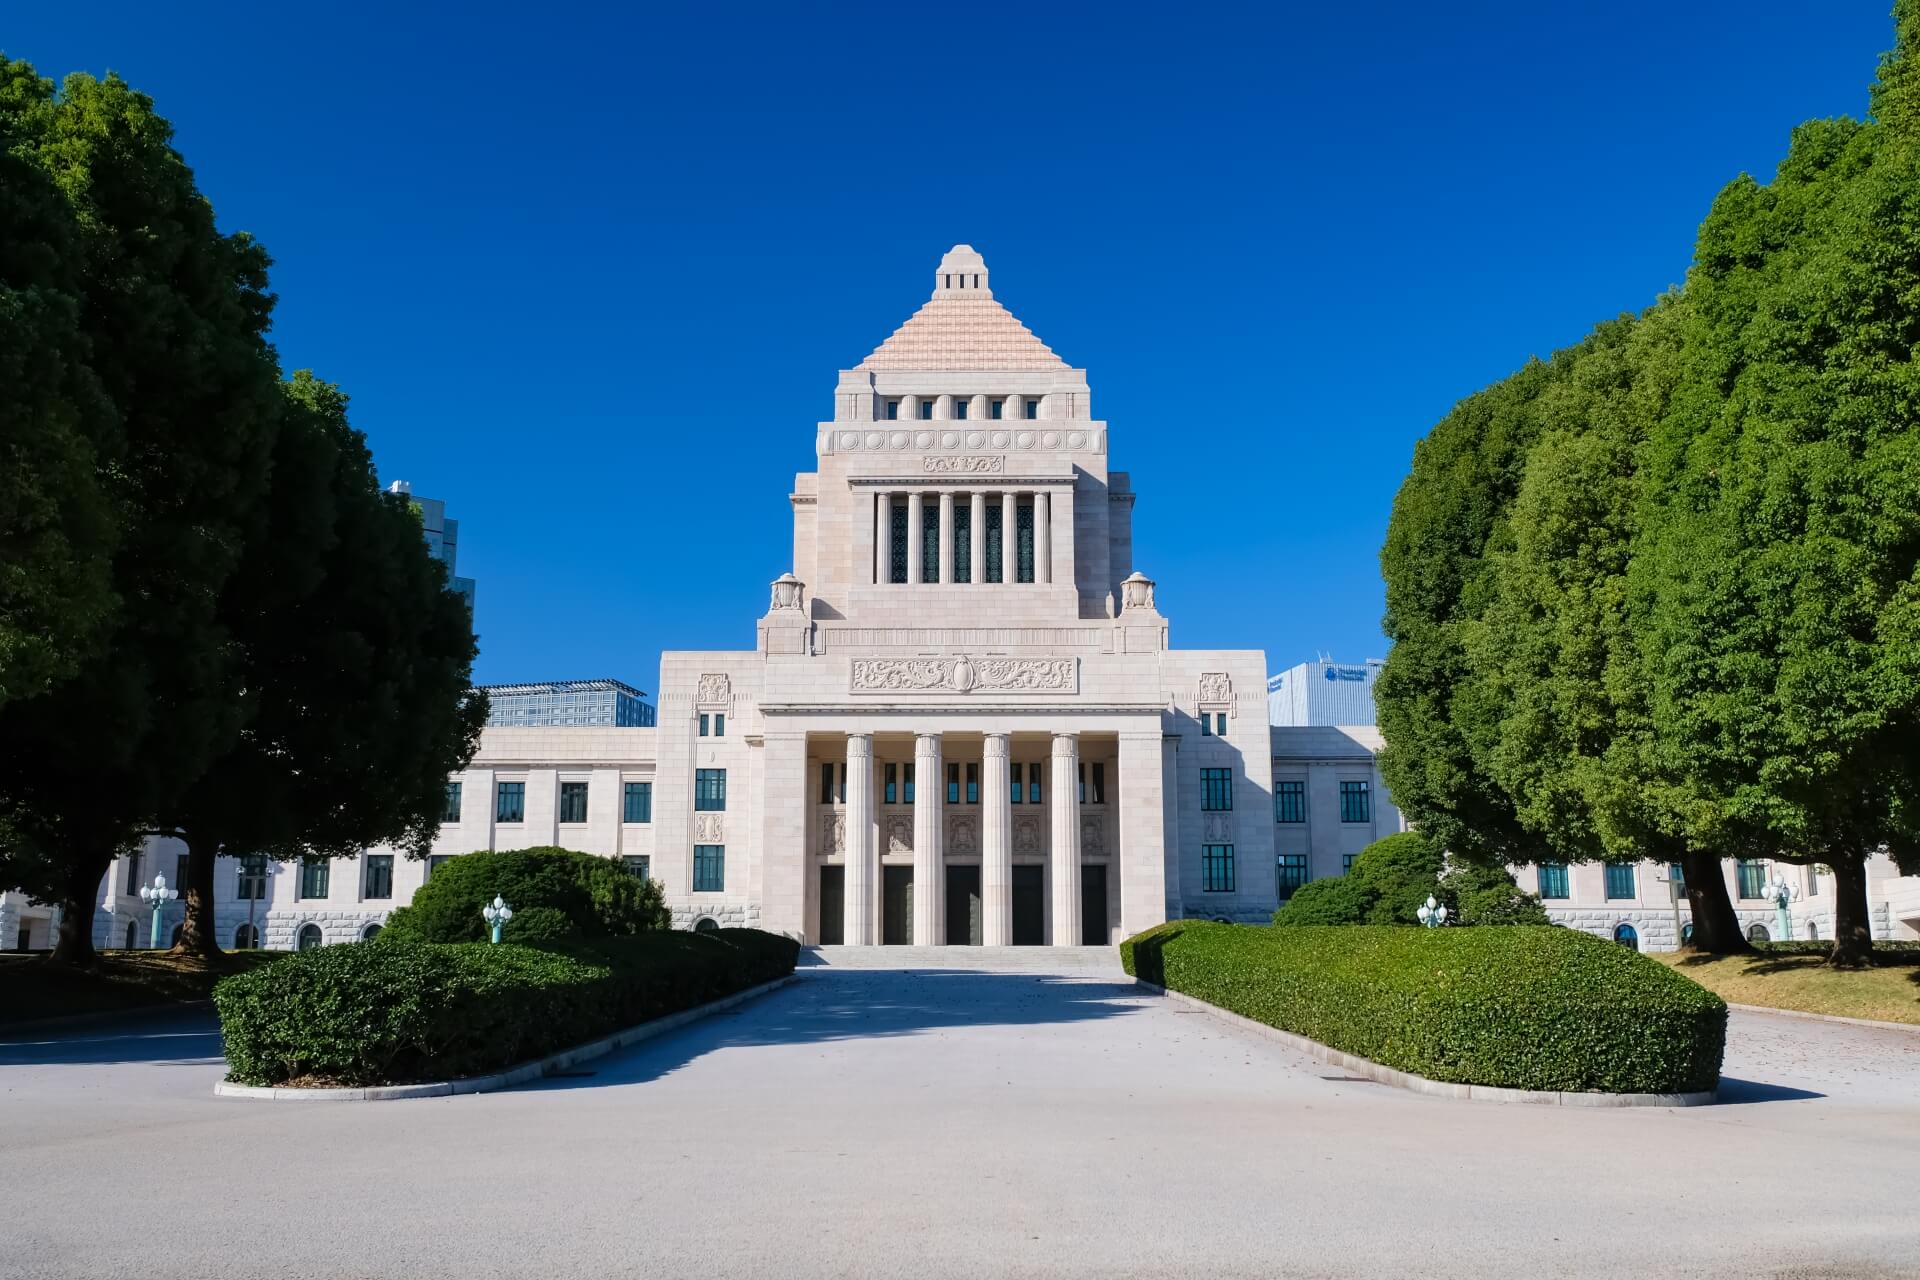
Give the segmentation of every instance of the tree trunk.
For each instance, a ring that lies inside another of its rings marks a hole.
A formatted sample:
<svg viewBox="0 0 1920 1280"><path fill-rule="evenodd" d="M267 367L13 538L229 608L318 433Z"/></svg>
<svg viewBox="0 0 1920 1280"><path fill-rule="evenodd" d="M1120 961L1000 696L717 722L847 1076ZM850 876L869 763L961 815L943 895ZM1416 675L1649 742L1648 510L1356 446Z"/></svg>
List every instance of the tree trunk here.
<svg viewBox="0 0 1920 1280"><path fill-rule="evenodd" d="M214 898L216 859L221 844L218 840L202 832L189 829L179 835L188 848L187 882L180 887L185 901L185 916L179 941L172 948L172 955L198 958L210 961L224 954L218 940Z"/></svg>
<svg viewBox="0 0 1920 1280"><path fill-rule="evenodd" d="M1715 852L1689 849L1682 856L1688 903L1691 910L1693 934L1685 949L1713 955L1751 954L1753 950L1741 929L1726 887L1721 858Z"/></svg>
<svg viewBox="0 0 1920 1280"><path fill-rule="evenodd" d="M108 847L101 849L73 850L59 892L60 921L54 949L50 958L52 962L77 966L91 965L98 958L92 940L93 924L100 898L101 881L113 862L115 849Z"/></svg>
<svg viewBox="0 0 1920 1280"><path fill-rule="evenodd" d="M1865 968L1871 966L1872 944L1864 855L1850 854L1837 857L1831 863L1835 885L1835 913L1834 944L1827 962L1829 966L1841 969Z"/></svg>

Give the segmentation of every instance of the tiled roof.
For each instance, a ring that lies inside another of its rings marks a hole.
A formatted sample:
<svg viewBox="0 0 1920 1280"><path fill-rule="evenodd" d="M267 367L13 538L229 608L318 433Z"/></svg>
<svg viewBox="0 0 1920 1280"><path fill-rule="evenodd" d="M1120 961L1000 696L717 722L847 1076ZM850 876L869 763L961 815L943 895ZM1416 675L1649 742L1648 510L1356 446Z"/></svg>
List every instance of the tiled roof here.
<svg viewBox="0 0 1920 1280"><path fill-rule="evenodd" d="M866 370L962 371L1042 371L1067 369L1066 363L991 296L984 261L969 246L961 245L948 252L937 269L934 296L855 368Z"/></svg>

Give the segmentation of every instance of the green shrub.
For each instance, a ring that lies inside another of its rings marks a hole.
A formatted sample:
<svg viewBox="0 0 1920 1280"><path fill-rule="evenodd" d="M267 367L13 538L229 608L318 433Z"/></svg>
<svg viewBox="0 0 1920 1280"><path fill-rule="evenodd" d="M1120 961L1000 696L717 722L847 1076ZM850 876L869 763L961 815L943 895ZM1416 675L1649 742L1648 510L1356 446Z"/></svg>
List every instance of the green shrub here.
<svg viewBox="0 0 1920 1280"><path fill-rule="evenodd" d="M1651 958L1579 931L1561 928L1409 929L1379 927L1263 928L1180 921L1149 930L1121 943L1123 964L1136 977L1383 1065L1441 1081L1541 1090L1667 1093L1709 1090L1717 1083L1725 1037L1726 1005L1716 996Z"/></svg>
<svg viewBox="0 0 1920 1280"><path fill-rule="evenodd" d="M703 935L664 930L626 936L577 939L548 950L509 945L425 943L383 936L371 945L317 948L222 982L214 990L232 1081L256 1086L298 1082L355 1086L446 1079L500 1070L668 1013L699 1005L792 972L799 948L792 939L736 928Z"/></svg>
<svg viewBox="0 0 1920 1280"><path fill-rule="evenodd" d="M534 906L515 910L513 917L502 927L502 942L523 946L546 946L580 938L580 928L563 910L549 906Z"/></svg>
<svg viewBox="0 0 1920 1280"><path fill-rule="evenodd" d="M1503 867L1464 865L1448 871L1441 879L1437 897L1447 904L1454 919L1463 926L1546 926L1554 923L1537 895L1521 889L1511 874Z"/></svg>
<svg viewBox="0 0 1920 1280"><path fill-rule="evenodd" d="M1313 880L1296 890L1273 916L1273 924L1280 927L1361 924L1374 900L1350 875Z"/></svg>
<svg viewBox="0 0 1920 1280"><path fill-rule="evenodd" d="M516 924L522 914L542 907L567 919L572 929L559 932L552 916L541 913L538 925L523 926L523 931L538 928L540 940L548 942L569 933L582 937L621 936L668 928L671 919L657 882L637 878L611 858L551 847L502 852L482 851L456 857L440 865L407 905L391 913L382 936L389 939L447 943L484 940L490 935L481 910L498 895L514 910Z"/></svg>
<svg viewBox="0 0 1920 1280"><path fill-rule="evenodd" d="M1355 859L1348 874L1372 899L1362 924L1418 925L1417 912L1429 896L1437 895L1446 856L1439 843L1418 832L1402 832L1384 837L1367 846Z"/></svg>

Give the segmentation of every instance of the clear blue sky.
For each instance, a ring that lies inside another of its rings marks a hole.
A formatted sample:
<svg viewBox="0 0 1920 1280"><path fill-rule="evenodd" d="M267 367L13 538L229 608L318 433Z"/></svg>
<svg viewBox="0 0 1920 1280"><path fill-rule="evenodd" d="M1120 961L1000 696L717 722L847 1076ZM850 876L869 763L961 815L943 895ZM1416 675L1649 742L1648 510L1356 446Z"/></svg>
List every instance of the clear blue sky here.
<svg viewBox="0 0 1920 1280"><path fill-rule="evenodd" d="M478 579L481 681L615 675L652 690L660 648L748 648L772 578L790 567L790 478L812 467L814 423L830 414L835 370L855 364L925 299L939 254L958 241L983 251L999 298L1090 380L1116 466L1134 475L1137 554L1183 647L1264 647L1275 670L1323 650L1346 660L1381 654L1378 545L1414 443L1456 400L1684 277L1695 228L1718 188L1741 171L1770 175L1797 121L1863 110L1878 54L1893 42L1888 0L1635 0L1533 3L1207 6L470 5L429 16L399 6L30 5L9 12L0 47L51 75L113 69L156 98L226 228L252 230L274 254L281 361L343 383L387 479L406 478L462 522L461 571Z"/></svg>

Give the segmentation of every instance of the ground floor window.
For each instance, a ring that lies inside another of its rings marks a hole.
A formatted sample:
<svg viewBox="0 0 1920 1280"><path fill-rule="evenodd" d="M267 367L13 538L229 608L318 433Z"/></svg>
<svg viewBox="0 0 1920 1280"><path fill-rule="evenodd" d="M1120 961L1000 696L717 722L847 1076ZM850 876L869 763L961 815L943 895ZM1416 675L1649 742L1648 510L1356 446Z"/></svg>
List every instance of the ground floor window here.
<svg viewBox="0 0 1920 1280"><path fill-rule="evenodd" d="M693 890L697 892L718 892L724 890L724 863L725 851L723 845L696 845L694 849L694 863Z"/></svg>
<svg viewBox="0 0 1920 1280"><path fill-rule="evenodd" d="M1205 892L1233 892L1235 888L1235 865L1234 846L1230 844L1203 844L1203 887Z"/></svg>
<svg viewBox="0 0 1920 1280"><path fill-rule="evenodd" d="M1631 899L1635 897L1635 884L1634 869L1631 864L1610 864L1605 867L1605 894L1608 899Z"/></svg>
<svg viewBox="0 0 1920 1280"><path fill-rule="evenodd" d="M251 923L242 923L235 929L233 948L239 950L257 949L259 945L257 927Z"/></svg>
<svg viewBox="0 0 1920 1280"><path fill-rule="evenodd" d="M383 929L379 923L375 922L367 924L361 931L360 938L364 941L370 941L377 937Z"/></svg>
<svg viewBox="0 0 1920 1280"><path fill-rule="evenodd" d="M1770 932L1764 924L1756 922L1747 928L1746 935L1749 941L1755 943L1764 943L1770 941Z"/></svg>
<svg viewBox="0 0 1920 1280"><path fill-rule="evenodd" d="M1278 898L1286 899L1308 882L1308 857L1301 854L1284 854L1277 857Z"/></svg>
<svg viewBox="0 0 1920 1280"><path fill-rule="evenodd" d="M636 878L644 881L650 878L650 856L630 856L622 857L623 864L628 873Z"/></svg>
<svg viewBox="0 0 1920 1280"><path fill-rule="evenodd" d="M316 924L309 923L301 927L297 934L296 943L297 949L303 951L317 948L323 944L323 936L321 928Z"/></svg>
<svg viewBox="0 0 1920 1280"><path fill-rule="evenodd" d="M1738 862L1737 873L1738 896L1743 899L1760 899L1766 897L1766 868L1762 861L1743 859Z"/></svg>
<svg viewBox="0 0 1920 1280"><path fill-rule="evenodd" d="M391 899L393 895L393 870L394 860L392 855L369 855L366 860L365 873L365 898L371 900Z"/></svg>
<svg viewBox="0 0 1920 1280"><path fill-rule="evenodd" d="M1632 925L1624 922L1616 926L1613 932L1613 940L1636 951L1639 949L1637 931Z"/></svg>
<svg viewBox="0 0 1920 1280"><path fill-rule="evenodd" d="M1538 866L1539 892L1541 899L1565 899L1569 897L1567 869L1564 864L1554 863L1543 863Z"/></svg>
<svg viewBox="0 0 1920 1280"><path fill-rule="evenodd" d="M330 863L327 859L313 858L302 861L299 886L301 899L323 899L328 896L330 887Z"/></svg>
<svg viewBox="0 0 1920 1280"><path fill-rule="evenodd" d="M710 917L701 917L694 926L694 931L700 933L717 933L720 927L717 921Z"/></svg>

